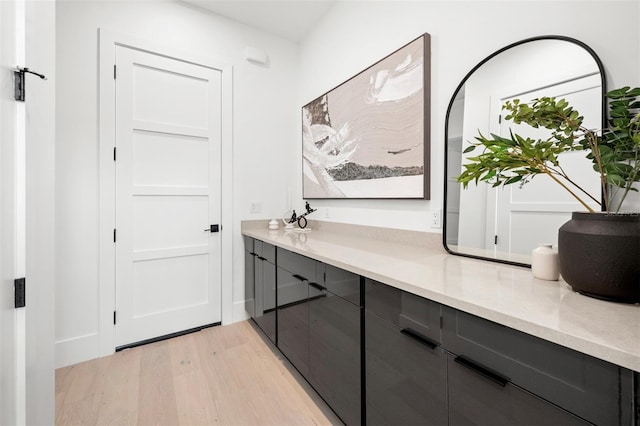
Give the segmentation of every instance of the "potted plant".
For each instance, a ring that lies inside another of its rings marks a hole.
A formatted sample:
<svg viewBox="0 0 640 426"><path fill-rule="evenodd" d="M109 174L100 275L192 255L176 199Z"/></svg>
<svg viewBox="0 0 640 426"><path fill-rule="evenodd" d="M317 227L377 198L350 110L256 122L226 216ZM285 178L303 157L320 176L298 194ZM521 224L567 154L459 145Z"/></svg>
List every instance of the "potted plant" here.
<svg viewBox="0 0 640 426"><path fill-rule="evenodd" d="M574 212L571 220L560 228L558 238L560 271L564 279L574 290L591 296L618 301L635 303L640 302L640 214L621 211L628 194L638 189L634 186L640 179L640 88L623 87L607 93L608 109L607 127L600 129L589 129L582 125L583 117L563 99L548 97L536 99L529 104L515 100L502 106L509 113L505 118L517 124L523 123L536 128L545 128L551 131L547 139L530 139L511 132L509 138L493 134L489 138L480 134L464 152L468 153L478 148L484 149L480 154L468 157L462 173L457 179L466 188L470 182L484 182L497 186L528 182L537 175L546 175L566 190L585 208L586 212ZM600 178L601 194L589 194L562 168L560 155L572 151L584 151ZM601 206L599 213L588 205L595 203Z"/></svg>

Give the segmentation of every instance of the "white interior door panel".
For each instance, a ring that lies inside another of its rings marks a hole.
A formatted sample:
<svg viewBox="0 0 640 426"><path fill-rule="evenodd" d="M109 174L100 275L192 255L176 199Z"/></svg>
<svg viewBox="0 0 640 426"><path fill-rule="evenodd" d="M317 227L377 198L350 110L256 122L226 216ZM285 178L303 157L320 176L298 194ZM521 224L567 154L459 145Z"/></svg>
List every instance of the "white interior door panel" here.
<svg viewBox="0 0 640 426"><path fill-rule="evenodd" d="M221 71L125 47L117 46L116 51L117 78L116 88L116 343L118 347L221 321L221 234L204 231L212 224L220 224Z"/></svg>

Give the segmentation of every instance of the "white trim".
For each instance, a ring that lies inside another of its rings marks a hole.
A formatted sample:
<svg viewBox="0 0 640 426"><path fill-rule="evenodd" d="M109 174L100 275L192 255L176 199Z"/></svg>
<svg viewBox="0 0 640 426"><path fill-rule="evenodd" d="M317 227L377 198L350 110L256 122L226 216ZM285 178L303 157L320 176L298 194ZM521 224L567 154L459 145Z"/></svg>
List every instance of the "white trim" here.
<svg viewBox="0 0 640 426"><path fill-rule="evenodd" d="M209 196L209 187L180 186L152 186L134 185L132 189L132 195L178 195L201 196Z"/></svg>
<svg viewBox="0 0 640 426"><path fill-rule="evenodd" d="M26 120L26 258L25 272L27 280L25 318L26 339L25 347L26 424L55 424L55 354L54 350L55 330L55 186L55 140L56 60L55 1L25 1L25 30L26 38L25 51L27 66L46 75L48 80L31 80L27 83Z"/></svg>
<svg viewBox="0 0 640 426"><path fill-rule="evenodd" d="M208 129L182 126L165 123L158 123L133 119L132 118L133 129L140 131L148 131L158 133L163 133L181 136L191 138L199 138L203 139L208 137Z"/></svg>
<svg viewBox="0 0 640 426"><path fill-rule="evenodd" d="M17 103L15 110L15 162L14 166L15 190L15 224L15 262L14 269L15 277L26 277L26 259L27 255L26 246L26 175L27 171L26 150L26 103ZM27 353L26 340L27 336L26 317L26 308L16 310L15 321L16 331L15 336L16 352L15 356L16 362L16 425L26 424L27 397L26 384L26 361ZM26 3L22 0L15 2L15 28L16 34L15 43L15 59L18 64L24 64L26 60Z"/></svg>
<svg viewBox="0 0 640 426"><path fill-rule="evenodd" d="M141 39L100 27L99 32L99 231L99 326L100 356L113 354L115 346L115 339L113 321L113 313L115 305L115 248L113 242L113 230L115 226L115 169L113 159L113 151L115 136L115 83L113 77L113 66L115 62L115 47L119 45L219 70L222 72L222 101L221 112L222 116L221 193L221 224L223 228L221 235L222 250L221 269L221 315L223 324L233 323L233 312L232 289L233 282L232 259L233 248L232 191L232 66L220 60L166 47L152 41Z"/></svg>
<svg viewBox="0 0 640 426"><path fill-rule="evenodd" d="M59 368L78 363L90 359L95 358L95 351L99 344L100 337L98 333L92 333L84 335L78 336L72 338L56 341L56 363L55 368Z"/></svg>
<svg viewBox="0 0 640 426"><path fill-rule="evenodd" d="M246 312L245 307L245 302L243 299L242 301L234 302L233 305L233 323L250 319L250 315Z"/></svg>

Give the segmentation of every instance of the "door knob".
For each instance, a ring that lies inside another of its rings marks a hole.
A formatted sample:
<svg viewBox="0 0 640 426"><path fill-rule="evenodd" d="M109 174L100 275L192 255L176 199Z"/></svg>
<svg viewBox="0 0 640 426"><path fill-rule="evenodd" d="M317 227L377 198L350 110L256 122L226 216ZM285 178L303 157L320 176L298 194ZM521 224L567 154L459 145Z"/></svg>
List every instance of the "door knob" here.
<svg viewBox="0 0 640 426"><path fill-rule="evenodd" d="M217 224L213 224L208 228L203 230L206 232L210 232L212 233L219 232L221 227Z"/></svg>

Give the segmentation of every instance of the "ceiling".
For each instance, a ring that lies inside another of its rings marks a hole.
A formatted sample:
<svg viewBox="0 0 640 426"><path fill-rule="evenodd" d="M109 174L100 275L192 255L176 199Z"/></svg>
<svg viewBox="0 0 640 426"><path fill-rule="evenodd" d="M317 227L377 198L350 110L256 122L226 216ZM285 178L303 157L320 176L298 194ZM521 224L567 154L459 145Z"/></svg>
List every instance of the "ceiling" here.
<svg viewBox="0 0 640 426"><path fill-rule="evenodd" d="M338 0L180 0L209 11L279 36L294 42L300 42L305 36Z"/></svg>

